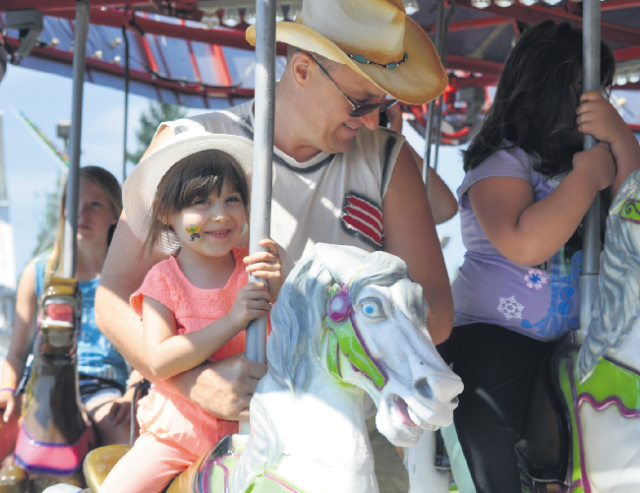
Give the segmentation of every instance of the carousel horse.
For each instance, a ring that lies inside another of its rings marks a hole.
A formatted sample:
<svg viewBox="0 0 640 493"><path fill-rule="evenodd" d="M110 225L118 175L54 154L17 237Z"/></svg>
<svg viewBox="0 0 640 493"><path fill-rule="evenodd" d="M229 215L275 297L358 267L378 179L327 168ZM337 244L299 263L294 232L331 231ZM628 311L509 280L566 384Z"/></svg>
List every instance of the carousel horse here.
<svg viewBox="0 0 640 493"><path fill-rule="evenodd" d="M37 326L38 330L31 375L26 390L26 400L19 422L18 435L14 451L14 464L0 469L0 493L39 493L46 487L61 481L79 486L84 485L81 467L84 457L95 444L94 429L80 404L78 394L77 345L82 307L81 293L75 279L51 278L43 290L39 301Z"/></svg>
<svg viewBox="0 0 640 493"><path fill-rule="evenodd" d="M409 278L406 264L396 257L383 252L368 253L353 247L317 244L315 256L302 260L287 279L271 312L272 331L268 343L268 373L259 383L251 402L251 434L228 436L173 481L167 493L263 493L267 492L344 493L378 493L378 488L365 420L368 407L375 403L377 428L394 446L407 447L415 445L424 431L451 424L462 382L440 358L426 330L426 307L421 287ZM91 491L97 491L102 468L98 458L106 447L88 455L84 468Z"/></svg>
<svg viewBox="0 0 640 493"><path fill-rule="evenodd" d="M517 445L525 471L540 483L557 483L559 491L577 493L619 493L640 491L640 207L640 169L628 177L616 196L609 210L605 245L602 253L598 293L592 308L592 316L585 337L580 333L570 334L557 349L550 363L544 366L532 400L537 406L527 421L523 441Z"/></svg>

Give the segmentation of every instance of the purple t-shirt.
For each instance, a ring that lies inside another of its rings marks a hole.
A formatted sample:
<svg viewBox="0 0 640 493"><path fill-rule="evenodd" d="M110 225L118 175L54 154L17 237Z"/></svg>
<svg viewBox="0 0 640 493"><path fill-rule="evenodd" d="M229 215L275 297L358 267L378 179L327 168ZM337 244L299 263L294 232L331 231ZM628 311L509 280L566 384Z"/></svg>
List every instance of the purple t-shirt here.
<svg viewBox="0 0 640 493"><path fill-rule="evenodd" d="M560 177L550 177L534 170L531 163L533 158L519 148L496 152L477 167L467 173L458 191L459 207L463 242L467 250L464 261L452 286L455 313L454 326L483 322L501 326L539 340L548 341L557 340L570 331L579 328L579 277L582 261L581 242L577 234L558 252L546 262L537 266L521 266L507 259L493 246L484 233L470 204L467 191L475 182L488 177L511 177L525 180L533 187L536 202L542 199L556 188L560 181Z"/></svg>

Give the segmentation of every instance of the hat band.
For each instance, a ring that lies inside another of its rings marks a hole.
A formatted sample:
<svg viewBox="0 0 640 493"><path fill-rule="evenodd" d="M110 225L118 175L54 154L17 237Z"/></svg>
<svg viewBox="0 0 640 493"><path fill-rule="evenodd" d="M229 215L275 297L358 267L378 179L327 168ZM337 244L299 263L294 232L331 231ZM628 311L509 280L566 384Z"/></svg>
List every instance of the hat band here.
<svg viewBox="0 0 640 493"><path fill-rule="evenodd" d="M364 57L360 55L353 55L347 54L348 57L360 63L365 64L372 64L380 66L384 68L393 69L397 68L401 64L408 60L408 55L405 51L403 59L397 62L393 62L388 64L382 64L372 61L368 60Z"/></svg>

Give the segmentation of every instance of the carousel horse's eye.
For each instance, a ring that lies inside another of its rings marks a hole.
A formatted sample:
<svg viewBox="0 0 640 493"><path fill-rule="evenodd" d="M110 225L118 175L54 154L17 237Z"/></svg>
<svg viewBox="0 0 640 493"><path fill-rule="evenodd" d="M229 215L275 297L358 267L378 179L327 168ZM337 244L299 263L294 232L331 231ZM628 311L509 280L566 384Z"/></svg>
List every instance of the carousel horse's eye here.
<svg viewBox="0 0 640 493"><path fill-rule="evenodd" d="M368 318L375 320L386 318L384 311L381 304L379 300L375 298L366 298L359 303L359 307L362 313Z"/></svg>

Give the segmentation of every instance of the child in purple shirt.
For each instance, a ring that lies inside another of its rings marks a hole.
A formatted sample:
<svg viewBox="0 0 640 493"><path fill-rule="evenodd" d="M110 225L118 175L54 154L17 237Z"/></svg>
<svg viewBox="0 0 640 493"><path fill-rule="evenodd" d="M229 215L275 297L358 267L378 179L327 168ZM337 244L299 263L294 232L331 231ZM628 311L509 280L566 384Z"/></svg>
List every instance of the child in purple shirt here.
<svg viewBox="0 0 640 493"><path fill-rule="evenodd" d="M557 339L578 327L579 299L578 281L581 267L581 232L580 223L598 191L607 189L612 198L628 175L640 165L639 143L610 103L597 90L582 94L582 32L565 23L558 25L548 20L526 31L509 56L496 91L495 100L479 133L465 154L464 164L467 174L458 192L463 240L468 251L453 286L455 318L451 337L437 348L466 385L453 416L456 430L478 493L521 493L520 477L514 447L520 437L521 417L537 370ZM610 88L616 64L610 50L604 43L601 50L602 87ZM602 142L590 150L583 151L583 136L587 132Z"/></svg>

